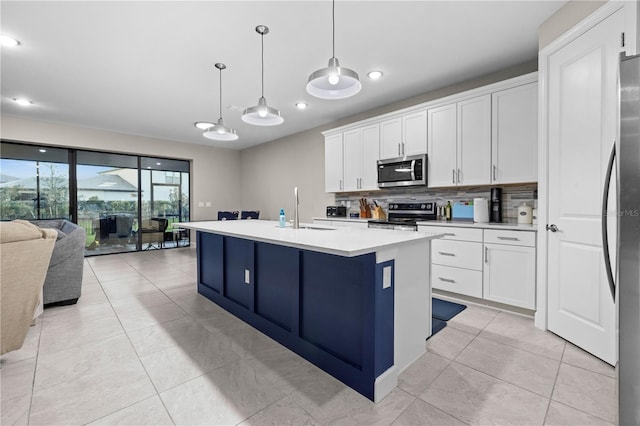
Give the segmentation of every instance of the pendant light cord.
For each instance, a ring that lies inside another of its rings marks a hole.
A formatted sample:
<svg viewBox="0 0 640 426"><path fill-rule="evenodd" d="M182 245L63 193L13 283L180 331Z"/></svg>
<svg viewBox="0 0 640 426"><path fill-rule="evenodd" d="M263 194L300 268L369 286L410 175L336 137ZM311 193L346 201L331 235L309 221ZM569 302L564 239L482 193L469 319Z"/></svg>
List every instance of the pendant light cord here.
<svg viewBox="0 0 640 426"><path fill-rule="evenodd" d="M332 57L335 58L335 0L332 0Z"/></svg>
<svg viewBox="0 0 640 426"><path fill-rule="evenodd" d="M222 119L222 112L221 114L222 106L222 69L219 69L220 74L219 78L220 90L219 111L220 115L220 119Z"/></svg>
<svg viewBox="0 0 640 426"><path fill-rule="evenodd" d="M261 59L261 68L262 66L261 75L262 80L261 82L262 86L262 90L261 95L264 99L264 33L265 32L261 33L261 50L262 54Z"/></svg>

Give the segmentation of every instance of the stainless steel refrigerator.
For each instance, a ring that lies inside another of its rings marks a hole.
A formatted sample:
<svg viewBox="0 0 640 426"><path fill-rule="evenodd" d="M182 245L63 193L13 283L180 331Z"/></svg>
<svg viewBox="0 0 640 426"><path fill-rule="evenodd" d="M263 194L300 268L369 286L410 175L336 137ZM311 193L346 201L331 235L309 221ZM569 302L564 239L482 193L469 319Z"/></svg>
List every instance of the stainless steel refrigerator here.
<svg viewBox="0 0 640 426"><path fill-rule="evenodd" d="M618 379L619 425L640 425L640 55L628 57L621 53L619 68L620 122L620 134L615 147L617 154L617 245L614 268L609 268L608 276L612 294L617 300L619 336L619 362L617 370ZM603 225L603 233L606 240L606 231Z"/></svg>

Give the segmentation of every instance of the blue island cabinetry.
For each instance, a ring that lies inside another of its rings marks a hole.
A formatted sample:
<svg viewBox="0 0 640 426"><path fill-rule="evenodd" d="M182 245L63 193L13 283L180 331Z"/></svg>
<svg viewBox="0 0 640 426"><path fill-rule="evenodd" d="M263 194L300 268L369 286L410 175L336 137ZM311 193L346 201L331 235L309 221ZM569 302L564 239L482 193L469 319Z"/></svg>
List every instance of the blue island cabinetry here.
<svg viewBox="0 0 640 426"><path fill-rule="evenodd" d="M207 232L197 231L198 291L207 298L324 370L371 400L378 400L395 386L397 374L394 368L394 291L395 259L377 262L375 252L349 257ZM376 393L376 380L389 370L394 372L391 382Z"/></svg>

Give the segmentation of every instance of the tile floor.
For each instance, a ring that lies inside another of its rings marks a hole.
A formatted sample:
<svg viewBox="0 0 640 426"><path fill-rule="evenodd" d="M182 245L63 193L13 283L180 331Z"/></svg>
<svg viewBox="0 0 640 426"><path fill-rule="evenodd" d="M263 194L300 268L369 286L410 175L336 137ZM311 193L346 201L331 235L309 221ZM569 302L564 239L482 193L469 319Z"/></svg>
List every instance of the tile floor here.
<svg viewBox="0 0 640 426"><path fill-rule="evenodd" d="M78 305L48 309L31 331L23 348L1 357L1 424L62 425L89 424L165 425L178 424L306 425L335 424L451 425L475 424L560 425L615 424L615 370L552 334L534 329L531 319L472 305L448 323L447 327L427 342L427 352L401 375L398 387L379 404L374 404L314 366L248 326L196 293L195 250L187 248L87 258L82 296Z"/></svg>

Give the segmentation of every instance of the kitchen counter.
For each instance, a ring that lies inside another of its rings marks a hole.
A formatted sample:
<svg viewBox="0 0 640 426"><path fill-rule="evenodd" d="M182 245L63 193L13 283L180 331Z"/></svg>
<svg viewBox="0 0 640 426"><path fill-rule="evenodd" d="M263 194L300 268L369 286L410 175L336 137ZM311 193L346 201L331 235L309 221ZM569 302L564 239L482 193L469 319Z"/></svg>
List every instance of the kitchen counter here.
<svg viewBox="0 0 640 426"><path fill-rule="evenodd" d="M420 240L429 240L441 237L443 234L415 233L401 233L380 229L364 229L344 227L332 227L309 224L301 224L301 228L307 226L311 229L294 229L289 225L281 229L276 221L250 220L238 220L236 221L212 221L180 223L176 226L207 232L211 232L223 235L269 243L349 257L375 252L382 249Z"/></svg>
<svg viewBox="0 0 640 426"><path fill-rule="evenodd" d="M516 222L492 223L493 222L485 223L477 223L466 221L420 221L416 223L420 226L443 226L460 227L480 229L494 229L505 230L528 231L532 231L537 232L538 228L538 225L517 224Z"/></svg>
<svg viewBox="0 0 640 426"><path fill-rule="evenodd" d="M221 307L298 354L371 400L379 402L397 386L398 375L426 352L425 340L431 335L431 285L430 276L431 240L445 235L425 232L400 232L389 230L344 227L317 229L278 228L278 222L257 220L238 220L182 223L177 226L197 230L197 280L198 292Z"/></svg>
<svg viewBox="0 0 640 426"><path fill-rule="evenodd" d="M374 220L371 218L360 218L340 217L313 217L313 220L328 221L352 222L357 223L366 223L370 220Z"/></svg>

